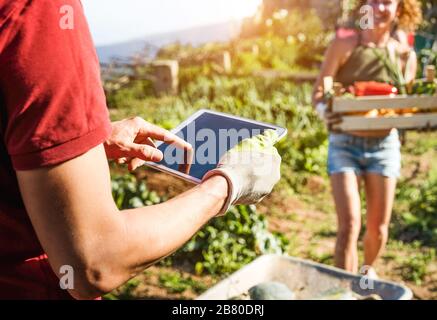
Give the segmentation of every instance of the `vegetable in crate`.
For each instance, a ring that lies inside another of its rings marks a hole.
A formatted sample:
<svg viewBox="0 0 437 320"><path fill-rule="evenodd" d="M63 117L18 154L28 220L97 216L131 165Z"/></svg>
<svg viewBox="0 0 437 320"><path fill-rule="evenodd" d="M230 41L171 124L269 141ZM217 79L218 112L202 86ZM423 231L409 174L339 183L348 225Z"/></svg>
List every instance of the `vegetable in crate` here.
<svg viewBox="0 0 437 320"><path fill-rule="evenodd" d="M426 78L422 79L416 80L413 86L412 92L413 94L424 95L435 95L437 92L437 79L435 79L435 67L433 66L427 66L426 69Z"/></svg>
<svg viewBox="0 0 437 320"><path fill-rule="evenodd" d="M361 81L353 83L355 84L349 88L350 92L359 97L364 96L386 96L396 95L398 92L397 88L390 84L373 81ZM397 113L393 110L385 109L374 109L364 112L359 111L357 112L349 112L345 115L350 115L370 117L387 116L395 115Z"/></svg>
<svg viewBox="0 0 437 320"><path fill-rule="evenodd" d="M350 90L357 96L364 96L385 95L389 95L398 94L397 88L389 84L385 83L378 82L372 81L360 81L354 83L354 86Z"/></svg>

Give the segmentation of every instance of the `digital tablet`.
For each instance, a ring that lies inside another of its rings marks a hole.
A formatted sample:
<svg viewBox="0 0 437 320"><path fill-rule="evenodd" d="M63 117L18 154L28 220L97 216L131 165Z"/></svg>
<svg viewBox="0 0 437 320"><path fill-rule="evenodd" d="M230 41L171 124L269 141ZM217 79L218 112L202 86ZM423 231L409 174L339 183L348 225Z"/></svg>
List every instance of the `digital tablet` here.
<svg viewBox="0 0 437 320"><path fill-rule="evenodd" d="M157 163L150 162L146 162L146 165L161 171L186 180L195 184L199 184L206 173L216 167L221 157L229 150L243 140L257 135L262 133L268 129L276 130L278 137L278 141L287 135L287 129L273 125L239 117L228 114L207 110L200 110L194 114L174 129L170 131L175 134L193 146L193 152L188 155L186 151L179 149L175 146L162 142L157 142L157 148L162 151L164 156L162 161Z"/></svg>

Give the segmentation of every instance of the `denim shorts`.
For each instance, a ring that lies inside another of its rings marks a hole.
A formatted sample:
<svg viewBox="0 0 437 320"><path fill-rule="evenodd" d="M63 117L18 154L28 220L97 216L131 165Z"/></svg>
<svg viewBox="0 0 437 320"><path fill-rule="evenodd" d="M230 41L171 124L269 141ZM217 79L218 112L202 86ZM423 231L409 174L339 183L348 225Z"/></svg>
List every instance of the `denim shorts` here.
<svg viewBox="0 0 437 320"><path fill-rule="evenodd" d="M362 175L365 173L375 173L387 177L397 178L400 176L401 162L400 142L397 130L393 130L388 136L382 137L359 137L343 133L339 134L330 133L329 140L328 165L328 174L331 175L336 173L353 172L357 175Z"/></svg>

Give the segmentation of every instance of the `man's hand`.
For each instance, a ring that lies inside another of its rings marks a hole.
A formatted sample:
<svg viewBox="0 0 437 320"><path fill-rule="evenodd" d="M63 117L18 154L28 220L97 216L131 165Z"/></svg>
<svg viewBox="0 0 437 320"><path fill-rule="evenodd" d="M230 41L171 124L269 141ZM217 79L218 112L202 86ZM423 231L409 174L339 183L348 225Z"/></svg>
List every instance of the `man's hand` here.
<svg viewBox="0 0 437 320"><path fill-rule="evenodd" d="M139 117L133 118L112 123L112 132L110 137L104 144L106 154L108 159L115 160L119 163L128 163L129 170L132 171L144 164L147 161L159 162L163 159L163 155L161 151L157 149L152 139L156 139L171 144L175 144L176 146L189 152L192 150L192 146L174 134L164 129L149 123Z"/></svg>
<svg viewBox="0 0 437 320"><path fill-rule="evenodd" d="M271 192L274 186L280 179L280 170L281 158L278 153L277 149L273 146L277 139L277 133L273 130L266 130L263 134L243 141L225 154L220 161L217 168L208 172L202 180L205 181L213 176L222 175L227 179L229 187L229 195L227 201L218 215L224 215L232 204L254 204L259 202L267 195Z"/></svg>

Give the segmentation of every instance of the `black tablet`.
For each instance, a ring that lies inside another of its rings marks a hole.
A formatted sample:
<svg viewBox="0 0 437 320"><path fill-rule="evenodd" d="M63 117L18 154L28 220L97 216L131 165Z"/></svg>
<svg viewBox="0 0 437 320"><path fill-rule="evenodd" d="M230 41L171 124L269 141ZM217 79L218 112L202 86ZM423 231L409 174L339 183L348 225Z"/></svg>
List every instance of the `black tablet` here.
<svg viewBox="0 0 437 320"><path fill-rule="evenodd" d="M161 142L156 147L161 150L164 155L163 159L160 163L147 162L146 165L196 184L200 183L204 175L209 171L215 168L223 154L243 140L257 135L262 133L268 129L276 130L278 137L278 141L287 135L287 129L273 125L239 117L228 114L207 110L200 110L171 131L193 146L193 153L188 155L184 150L179 149L172 145Z"/></svg>

